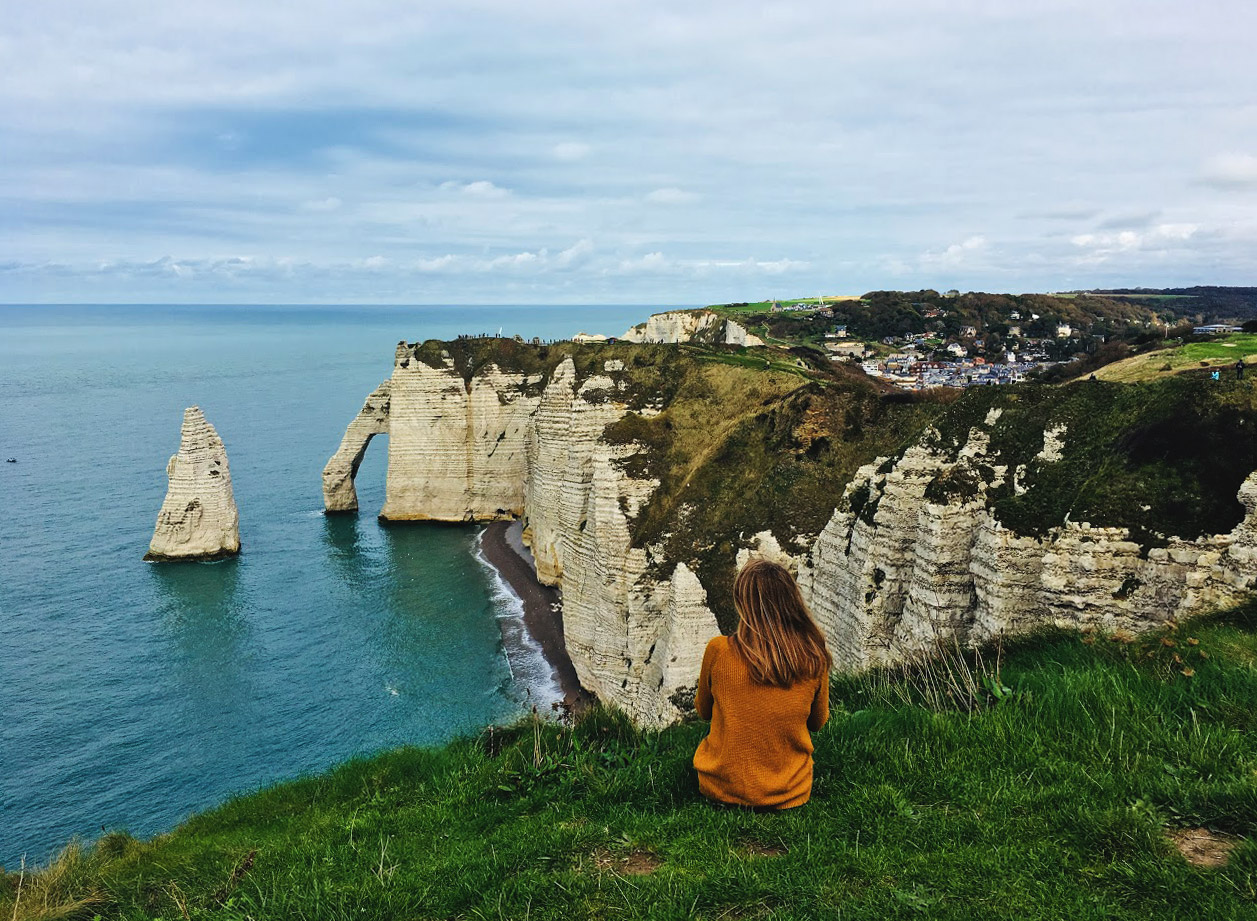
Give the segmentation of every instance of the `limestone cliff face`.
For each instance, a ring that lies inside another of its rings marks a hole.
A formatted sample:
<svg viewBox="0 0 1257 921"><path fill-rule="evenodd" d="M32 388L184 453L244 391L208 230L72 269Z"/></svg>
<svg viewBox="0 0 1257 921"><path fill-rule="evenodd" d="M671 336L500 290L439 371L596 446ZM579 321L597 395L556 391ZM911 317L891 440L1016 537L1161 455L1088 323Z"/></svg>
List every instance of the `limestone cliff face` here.
<svg viewBox="0 0 1257 921"><path fill-rule="evenodd" d="M1022 632L1041 625L1137 630L1235 603L1257 587L1257 472L1247 478L1239 494L1246 516L1232 532L1186 540L1171 537L1165 546L1143 551L1124 528L1101 528L1070 520L1041 537L1017 535L999 522L984 500L988 491L1025 471L1008 469L989 453L989 427L998 417L998 409L970 433L966 445L953 457L924 439L892 463L883 458L860 469L844 493L843 501L814 545L809 564L800 571L805 596L830 641L838 667L849 670L896 661L932 647L939 638L977 644L1000 634ZM1049 429L1039 463L1058 462L1063 428Z"/></svg>
<svg viewBox="0 0 1257 921"><path fill-rule="evenodd" d="M197 560L217 559L237 554L240 548L238 513L234 498L227 456L222 440L197 406L185 410L178 453L171 457L167 466L168 490L159 513L149 550L143 559L151 561Z"/></svg>
<svg viewBox="0 0 1257 921"><path fill-rule="evenodd" d="M631 328L620 338L630 342L643 343L674 343L695 342L718 343L746 346L763 346L763 340L749 333L734 321L724 319L713 311L672 311L650 316L644 325Z"/></svg>
<svg viewBox="0 0 1257 921"><path fill-rule="evenodd" d="M440 367L433 367L418 358L415 348L402 343L397 349L390 396L388 469L385 504L380 517L390 520L489 520L522 515L527 456L526 439L530 421L540 401L540 377L504 372L492 364L467 380L446 354Z"/></svg>
<svg viewBox="0 0 1257 921"><path fill-rule="evenodd" d="M749 347L756 346L764 346L764 340L750 333L739 324L732 320L726 320L724 340L726 344L745 346Z"/></svg>
<svg viewBox="0 0 1257 921"><path fill-rule="evenodd" d="M323 472L323 491L326 511L330 513L349 513L359 511L354 479L371 439L375 436L389 432L391 380L386 380L367 397L363 407L348 427L337 452L329 461Z"/></svg>
<svg viewBox="0 0 1257 921"><path fill-rule="evenodd" d="M392 520L486 520L520 516L542 581L563 589L565 643L583 686L647 726L674 722L693 690L706 642L719 632L701 583L683 564L659 574L651 550L631 547L629 522L658 484L626 475L619 462L639 451L637 445L609 444L603 430L627 412L624 364L608 359L598 373L579 375L570 356L545 373L511 372L491 364L466 378L447 352L437 367L420 359L418 346L398 345L392 380L371 395L324 473L327 509L343 507L370 433L388 430L389 448L386 502L380 517ZM380 396L387 395L387 411L380 412Z"/></svg>

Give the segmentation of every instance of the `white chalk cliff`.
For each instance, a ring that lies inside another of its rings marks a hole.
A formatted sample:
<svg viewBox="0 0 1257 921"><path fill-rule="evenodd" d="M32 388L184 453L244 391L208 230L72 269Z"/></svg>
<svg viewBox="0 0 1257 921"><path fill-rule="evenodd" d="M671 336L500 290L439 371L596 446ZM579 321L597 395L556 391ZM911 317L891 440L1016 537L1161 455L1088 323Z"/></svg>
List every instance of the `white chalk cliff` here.
<svg viewBox="0 0 1257 921"><path fill-rule="evenodd" d="M599 373L580 379L571 358L565 358L547 375L508 371L491 364L466 379L447 353L436 368L419 358L416 346L398 344L392 379L370 396L323 473L327 511L349 510L353 477L370 435L388 431L389 449L386 500L380 517L390 520L476 521L520 517L542 582L563 589L565 643L583 687L644 725L658 726L674 721L682 712L676 704L692 694L706 641L720 632L699 580L682 564L661 575L650 550L630 547L629 520L658 484L631 478L614 462L638 451L637 445L612 445L602 438L605 427L625 414L623 364L611 359ZM387 394L388 411L379 412L381 394Z"/></svg>
<svg viewBox="0 0 1257 921"><path fill-rule="evenodd" d="M325 508L328 512L355 512L359 509L354 480L371 439L375 436L389 432L389 423L391 380L386 380L367 397L363 407L347 429L340 446L323 471L323 488Z"/></svg>
<svg viewBox="0 0 1257 921"><path fill-rule="evenodd" d="M323 475L328 511L354 509L353 476L371 435L388 431L389 457L384 519L455 521L522 518L541 582L562 588L566 647L583 686L645 726L665 725L685 711L707 641L719 631L704 587L688 564L665 559L661 545L633 546L629 525L660 484L625 472L649 466L625 462L643 447L612 442L604 432L634 405L643 417L659 411L631 393L624 361L612 358L580 373L570 356L543 371L507 370L496 364L461 369L448 352L400 343L392 378L369 396ZM906 658L952 638L970 644L1047 625L1139 630L1234 603L1257 589L1257 472L1238 490L1245 517L1232 531L1190 540L1170 536L1163 546L1144 549L1124 530L1068 521L1038 538L1012 532L989 509L988 493L1002 485L1020 492L1042 466L1060 463L1070 437L1065 425L1047 426L1040 453L1012 470L990 446L997 408L958 445L944 450L929 432L895 459L880 458L858 470L820 534L746 534L732 546L739 565L753 555L779 560L797 572L806 597L832 648L839 669L853 670Z"/></svg>
<svg viewBox="0 0 1257 921"><path fill-rule="evenodd" d="M1143 550L1124 528L1103 528L1072 520L1040 537L1017 535L997 520L984 501L988 490L1025 471L1009 470L988 453L990 425L999 417L995 409L984 426L975 427L954 459L931 445L928 435L891 464L884 457L860 469L846 489L843 501L815 543L799 578L813 612L829 639L839 669L852 670L901 660L955 637L963 644L977 644L1001 634L1015 634L1045 625L1139 631L1176 619L1234 604L1257 589L1257 473L1251 474L1238 491L1245 517L1231 532L1188 540L1170 537L1166 546ZM970 487L943 504L927 499L927 486L941 474ZM1035 462L1049 464L1059 461L1063 426L1045 431L1044 449ZM995 479L988 484L974 469L980 463L993 470Z"/></svg>
<svg viewBox="0 0 1257 921"><path fill-rule="evenodd" d="M153 537L145 560L160 561L217 559L237 554L240 549L237 506L234 499L227 457L223 442L197 406L185 410L178 453L171 457L167 465L168 489L157 519Z"/></svg>
<svg viewBox="0 0 1257 921"><path fill-rule="evenodd" d="M749 333L740 325L732 320L726 320L713 311L692 311L672 311L650 316L646 322L627 330L621 338L626 341L638 343L673 343L700 342L746 346L764 346L763 340Z"/></svg>

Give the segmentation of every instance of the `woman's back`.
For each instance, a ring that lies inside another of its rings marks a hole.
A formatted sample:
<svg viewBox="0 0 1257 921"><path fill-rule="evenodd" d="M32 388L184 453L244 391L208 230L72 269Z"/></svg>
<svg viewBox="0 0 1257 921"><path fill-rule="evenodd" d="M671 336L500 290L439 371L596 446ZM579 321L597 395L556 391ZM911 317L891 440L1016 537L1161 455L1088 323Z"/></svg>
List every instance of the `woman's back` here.
<svg viewBox="0 0 1257 921"><path fill-rule="evenodd" d="M809 731L820 729L828 719L828 671L813 678L802 678L783 688L755 681L746 662L729 636L711 639L705 653L696 694L696 709L702 718L712 720L711 731L697 749L693 762L698 773L701 792L710 798L730 804L787 808L807 802L812 788L812 744Z"/></svg>

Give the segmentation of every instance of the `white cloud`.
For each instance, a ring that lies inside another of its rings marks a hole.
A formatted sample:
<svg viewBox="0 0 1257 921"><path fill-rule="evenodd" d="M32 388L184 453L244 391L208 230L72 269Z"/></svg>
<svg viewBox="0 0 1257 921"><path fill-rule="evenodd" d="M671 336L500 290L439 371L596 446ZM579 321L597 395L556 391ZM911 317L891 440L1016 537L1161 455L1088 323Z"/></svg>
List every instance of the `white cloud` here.
<svg viewBox="0 0 1257 921"><path fill-rule="evenodd" d="M670 205L685 204L697 201L698 196L694 193L673 187L666 187L653 190L645 196L645 200L652 203Z"/></svg>
<svg viewBox="0 0 1257 921"><path fill-rule="evenodd" d="M981 235L973 235L960 242L951 245L941 252L929 251L922 254L921 261L923 265L931 267L954 268L961 266L970 261L973 255L985 249L987 244L986 238Z"/></svg>
<svg viewBox="0 0 1257 921"><path fill-rule="evenodd" d="M449 269L453 267L457 264L457 257L451 254L446 254L438 257L418 260L414 265L417 270L421 272L441 272Z"/></svg>
<svg viewBox="0 0 1257 921"><path fill-rule="evenodd" d="M620 261L617 268L620 274L650 274L662 272L672 268L672 264L667 260L662 252L656 251L634 258L624 259Z"/></svg>
<svg viewBox="0 0 1257 921"><path fill-rule="evenodd" d="M531 252L527 251L497 257L481 265L488 270L528 268L546 262L548 253L544 249L538 252Z"/></svg>
<svg viewBox="0 0 1257 921"><path fill-rule="evenodd" d="M343 203L341 199L336 197L329 197L324 199L305 201L302 206L304 210L312 212L330 212L338 210L342 207Z"/></svg>
<svg viewBox="0 0 1257 921"><path fill-rule="evenodd" d="M1185 223L1165 223L1145 232L1126 230L1114 233L1085 233L1071 237L1071 242L1076 246L1107 253L1135 250L1150 247L1162 246L1188 240L1196 234L1199 229L1197 225Z"/></svg>
<svg viewBox="0 0 1257 921"><path fill-rule="evenodd" d="M1205 183L1218 188L1229 189L1257 188L1257 155L1232 153L1216 156L1207 161L1204 167L1202 178Z"/></svg>
<svg viewBox="0 0 1257 921"><path fill-rule="evenodd" d="M561 267L568 267L585 261L594 251L594 247L591 241L587 239L581 239L570 247L560 252L555 259L555 264Z"/></svg>
<svg viewBox="0 0 1257 921"><path fill-rule="evenodd" d="M773 261L763 261L755 263L755 267L761 269L770 274L781 274L800 271L810 268L810 262L788 259L781 259Z"/></svg>
<svg viewBox="0 0 1257 921"><path fill-rule="evenodd" d="M438 188L448 191L455 191L472 198L491 199L503 198L511 195L510 190L498 186L487 180L479 180L465 183L454 181L448 181L441 184Z"/></svg>

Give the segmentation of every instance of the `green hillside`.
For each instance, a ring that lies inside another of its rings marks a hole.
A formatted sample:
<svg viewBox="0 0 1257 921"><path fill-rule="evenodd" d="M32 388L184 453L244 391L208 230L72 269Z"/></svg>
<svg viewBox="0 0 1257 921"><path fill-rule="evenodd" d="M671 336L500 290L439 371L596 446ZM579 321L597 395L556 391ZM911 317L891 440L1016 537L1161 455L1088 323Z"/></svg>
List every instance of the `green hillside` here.
<svg viewBox="0 0 1257 921"><path fill-rule="evenodd" d="M1234 334L1206 341L1190 342L1133 356L1100 368L1095 372L1098 379L1123 383L1142 382L1202 369L1228 369L1241 359L1247 364L1257 363L1257 334Z"/></svg>
<svg viewBox="0 0 1257 921"><path fill-rule="evenodd" d="M834 684L832 722L816 736L816 781L812 803L781 815L715 808L699 797L688 761L705 728L691 723L657 733L637 733L613 715L595 710L573 728L538 722L490 732L436 751L403 749L235 800L147 843L115 831L90 847L72 846L48 868L0 877L0 918L617 919L1071 919L1211 921L1257 917L1257 615L1251 606L1212 621L1181 625L1138 642L1127 636L1065 635L1040 638L977 665L956 658ZM1180 854L1174 839L1195 841L1194 865Z"/></svg>

